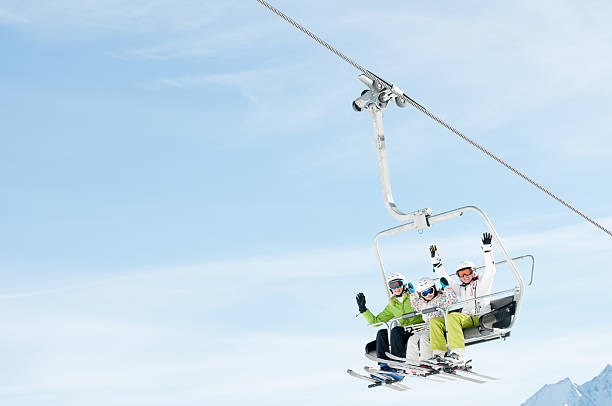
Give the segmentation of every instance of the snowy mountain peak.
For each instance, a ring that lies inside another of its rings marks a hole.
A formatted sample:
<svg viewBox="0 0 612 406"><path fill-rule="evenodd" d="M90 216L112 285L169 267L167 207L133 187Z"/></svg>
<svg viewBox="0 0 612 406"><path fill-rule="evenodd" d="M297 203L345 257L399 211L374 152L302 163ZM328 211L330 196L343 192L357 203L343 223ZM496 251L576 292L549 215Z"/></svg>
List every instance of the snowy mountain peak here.
<svg viewBox="0 0 612 406"><path fill-rule="evenodd" d="M608 364L600 374L591 380L581 385L576 385L568 377L554 384L548 384L543 387L525 402L520 406L603 406L612 404L612 365Z"/></svg>
<svg viewBox="0 0 612 406"><path fill-rule="evenodd" d="M580 386L581 390L586 393L594 406L604 405L608 405L612 404L612 367L608 364L601 373L590 381Z"/></svg>
<svg viewBox="0 0 612 406"><path fill-rule="evenodd" d="M543 387L524 403L522 406L541 406L545 405L574 406L583 406L579 403L583 395L578 390L576 386L569 378L566 378L554 384L548 384Z"/></svg>

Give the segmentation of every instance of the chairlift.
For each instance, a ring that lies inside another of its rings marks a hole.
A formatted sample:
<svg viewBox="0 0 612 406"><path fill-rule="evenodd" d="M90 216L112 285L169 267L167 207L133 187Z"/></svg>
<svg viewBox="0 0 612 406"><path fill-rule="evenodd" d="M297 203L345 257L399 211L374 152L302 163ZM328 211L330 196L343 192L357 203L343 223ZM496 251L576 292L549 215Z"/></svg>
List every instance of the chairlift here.
<svg viewBox="0 0 612 406"><path fill-rule="evenodd" d="M458 218L469 212L476 213L483 221L496 242L505 259L496 265L508 264L516 280L516 286L511 289L502 290L483 296L457 303L445 310L445 317L452 311L460 311L465 302L479 299L490 298L491 312L480 315L480 326L464 329L465 345L472 345L498 339L507 339L518 318L523 301L525 290L532 285L535 262L533 255L511 257L498 234L484 211L475 206L466 206L435 215L430 207L407 213L400 210L393 197L390 181L382 116L382 110L393 100L398 107L403 107L407 104L406 95L402 90L369 72L374 80L365 75L360 75L359 80L368 87L353 103L354 111L370 111L373 117L375 137L382 192L385 205L391 216L404 224L379 232L374 239L374 247L386 294L390 297L384 265L380 253L379 244L381 237L390 237L413 231L422 232L441 222ZM531 260L530 280L526 286L514 262ZM412 317L420 313L416 312L390 320L388 326L390 332L393 322L397 324L399 319Z"/></svg>

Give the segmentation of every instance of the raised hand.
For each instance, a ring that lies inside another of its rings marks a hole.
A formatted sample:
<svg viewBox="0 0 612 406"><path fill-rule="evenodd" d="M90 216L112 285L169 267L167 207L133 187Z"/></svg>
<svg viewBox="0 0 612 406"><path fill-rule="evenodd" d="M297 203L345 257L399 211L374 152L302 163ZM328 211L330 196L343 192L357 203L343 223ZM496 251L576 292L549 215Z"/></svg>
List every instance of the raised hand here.
<svg viewBox="0 0 612 406"><path fill-rule="evenodd" d="M431 245L429 248L430 252L430 256L431 262L434 267L434 268L440 266L441 264L441 259L437 248L436 245Z"/></svg>
<svg viewBox="0 0 612 406"><path fill-rule="evenodd" d="M481 240L482 244L481 246L483 250L484 253L489 252L493 249L491 248L492 244L492 236L489 232L484 232Z"/></svg>
<svg viewBox="0 0 612 406"><path fill-rule="evenodd" d="M361 292L356 295L356 299L360 314L366 311L367 310L366 306L366 302L365 295Z"/></svg>
<svg viewBox="0 0 612 406"><path fill-rule="evenodd" d="M411 293L415 293L414 285L413 284L409 282L407 285L408 287L408 292Z"/></svg>
<svg viewBox="0 0 612 406"><path fill-rule="evenodd" d="M440 284L443 290L445 288L450 285L446 277L441 277L439 281L440 281Z"/></svg>

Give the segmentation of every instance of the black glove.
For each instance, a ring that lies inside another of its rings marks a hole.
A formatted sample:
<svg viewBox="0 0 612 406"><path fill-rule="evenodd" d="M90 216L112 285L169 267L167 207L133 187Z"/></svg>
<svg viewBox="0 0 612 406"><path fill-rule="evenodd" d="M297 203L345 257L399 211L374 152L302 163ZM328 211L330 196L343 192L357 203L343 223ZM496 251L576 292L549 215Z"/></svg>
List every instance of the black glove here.
<svg viewBox="0 0 612 406"><path fill-rule="evenodd" d="M356 299L359 310L360 313L364 313L367 310L366 305L366 301L365 296L363 293L359 293L356 295Z"/></svg>
<svg viewBox="0 0 612 406"><path fill-rule="evenodd" d="M482 248L484 252L491 252L492 236L490 233L486 232L484 232L481 240L482 242Z"/></svg>
<svg viewBox="0 0 612 406"><path fill-rule="evenodd" d="M438 267L441 265L441 261L438 250L436 246L437 245L431 245L429 248L430 252L431 262L434 268Z"/></svg>
<svg viewBox="0 0 612 406"><path fill-rule="evenodd" d="M449 286L449 282L448 282L447 278L443 277L441 279L440 277L440 282L442 289L447 288L445 287Z"/></svg>

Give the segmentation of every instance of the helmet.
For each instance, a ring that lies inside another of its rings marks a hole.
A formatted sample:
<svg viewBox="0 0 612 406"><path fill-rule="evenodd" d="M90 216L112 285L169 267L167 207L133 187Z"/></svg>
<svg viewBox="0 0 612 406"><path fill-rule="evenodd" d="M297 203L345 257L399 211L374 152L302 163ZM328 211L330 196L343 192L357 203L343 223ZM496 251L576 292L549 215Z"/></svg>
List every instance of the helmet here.
<svg viewBox="0 0 612 406"><path fill-rule="evenodd" d="M387 284L388 284L393 281L400 280L402 281L404 285L407 284L406 278L405 278L403 274L399 273L394 273L387 277Z"/></svg>
<svg viewBox="0 0 612 406"><path fill-rule="evenodd" d="M470 261L463 261L459 263L456 268L456 272L457 272L464 269L469 268L473 270L475 269L474 263Z"/></svg>
<svg viewBox="0 0 612 406"><path fill-rule="evenodd" d="M387 279L387 285L394 281L400 280L404 286L408 284L407 283L406 279L403 274L399 273L392 273Z"/></svg>
<svg viewBox="0 0 612 406"><path fill-rule="evenodd" d="M435 284L433 280L430 278L425 277L421 279L416 283L415 287L415 291L419 294L433 287L435 288Z"/></svg>

